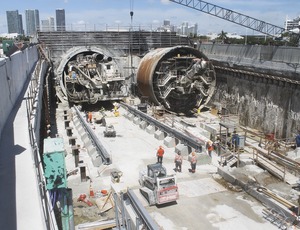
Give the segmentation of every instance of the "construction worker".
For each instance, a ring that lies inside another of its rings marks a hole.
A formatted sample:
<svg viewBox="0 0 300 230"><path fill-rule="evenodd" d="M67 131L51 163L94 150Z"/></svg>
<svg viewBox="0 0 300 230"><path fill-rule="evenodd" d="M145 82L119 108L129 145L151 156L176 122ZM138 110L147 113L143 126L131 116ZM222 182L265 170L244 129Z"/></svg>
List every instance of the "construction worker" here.
<svg viewBox="0 0 300 230"><path fill-rule="evenodd" d="M191 161L190 159L191 165L191 171L189 172L195 173L196 169L197 158L195 152L192 152Z"/></svg>
<svg viewBox="0 0 300 230"><path fill-rule="evenodd" d="M214 148L213 147L213 143L210 141L208 141L206 145L206 148L209 156L211 157L211 154Z"/></svg>
<svg viewBox="0 0 300 230"><path fill-rule="evenodd" d="M92 122L92 112L89 112L88 115L88 120L91 124Z"/></svg>
<svg viewBox="0 0 300 230"><path fill-rule="evenodd" d="M175 156L175 161L174 159L175 163L175 171L177 172L181 172L182 168L182 163L183 159L181 155L181 153L182 152L178 151Z"/></svg>
<svg viewBox="0 0 300 230"><path fill-rule="evenodd" d="M296 136L295 141L296 143L295 154L297 157L299 153L300 155L300 130L298 130L298 134Z"/></svg>
<svg viewBox="0 0 300 230"><path fill-rule="evenodd" d="M234 151L237 151L238 150L239 142L239 136L236 131L233 131L232 138L231 137L232 143L233 147L232 145Z"/></svg>
<svg viewBox="0 0 300 230"><path fill-rule="evenodd" d="M161 163L162 164L163 157L164 153L164 150L162 146L159 146L159 149L157 151L157 163Z"/></svg>
<svg viewBox="0 0 300 230"><path fill-rule="evenodd" d="M213 144L215 150L218 156L220 156L221 152L221 148L220 139L218 136L217 139Z"/></svg>

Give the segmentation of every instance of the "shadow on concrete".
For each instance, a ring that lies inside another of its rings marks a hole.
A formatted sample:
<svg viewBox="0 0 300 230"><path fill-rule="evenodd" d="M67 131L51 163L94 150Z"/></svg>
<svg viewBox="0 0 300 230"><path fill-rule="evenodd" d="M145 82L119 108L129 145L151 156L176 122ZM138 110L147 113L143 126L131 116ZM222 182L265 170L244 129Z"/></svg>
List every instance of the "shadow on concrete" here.
<svg viewBox="0 0 300 230"><path fill-rule="evenodd" d="M0 229L6 229L13 230L17 229L17 222L16 187L16 160L15 156L21 154L27 149L15 143L15 138L16 134L14 131L14 129L19 130L24 132L25 129L21 127L14 127L14 123L15 119L24 97L25 91L27 88L29 81L23 85L24 87L13 108L9 116L3 129L2 136L0 140L0 198ZM22 138L26 138L25 135L22 137L23 133L18 133L19 137ZM27 126L27 116L24 117L25 124L23 124Z"/></svg>

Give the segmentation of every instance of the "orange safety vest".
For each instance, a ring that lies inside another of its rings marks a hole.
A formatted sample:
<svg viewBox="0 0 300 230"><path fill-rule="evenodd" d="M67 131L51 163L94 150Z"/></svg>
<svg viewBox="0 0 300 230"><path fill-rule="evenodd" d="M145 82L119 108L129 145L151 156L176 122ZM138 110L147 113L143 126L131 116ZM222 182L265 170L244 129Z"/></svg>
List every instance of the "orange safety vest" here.
<svg viewBox="0 0 300 230"><path fill-rule="evenodd" d="M183 162L182 161L182 156L180 155L176 155L175 157L175 161Z"/></svg>
<svg viewBox="0 0 300 230"><path fill-rule="evenodd" d="M91 120L92 120L92 113L90 111L88 114L88 119Z"/></svg>
<svg viewBox="0 0 300 230"><path fill-rule="evenodd" d="M195 164L197 161L197 160L196 156L192 156L191 159L191 163Z"/></svg>
<svg viewBox="0 0 300 230"><path fill-rule="evenodd" d="M164 154L164 150L161 148L159 148L157 152L157 156L162 157Z"/></svg>

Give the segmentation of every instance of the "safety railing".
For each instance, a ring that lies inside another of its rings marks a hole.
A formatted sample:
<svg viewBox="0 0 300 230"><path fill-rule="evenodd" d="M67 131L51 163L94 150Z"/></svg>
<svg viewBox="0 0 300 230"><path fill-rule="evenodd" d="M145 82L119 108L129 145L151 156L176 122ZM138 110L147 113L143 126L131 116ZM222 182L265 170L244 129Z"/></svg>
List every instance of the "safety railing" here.
<svg viewBox="0 0 300 230"><path fill-rule="evenodd" d="M278 166L278 165L265 158L259 150L253 148L253 158L257 164L259 164L268 171L275 176L285 181L286 173L286 168L284 165L283 168Z"/></svg>
<svg viewBox="0 0 300 230"><path fill-rule="evenodd" d="M43 215L45 223L46 229L53 230L57 230L58 228L57 223L55 217L54 210L52 206L50 197L48 192L46 189L46 181L44 176L44 172L41 158L40 153L38 141L35 135L39 135L39 128L36 128L36 119L38 116L39 111L36 109L39 107L38 103L39 91L38 93L39 88L44 86L38 87L40 83L40 78L44 76L40 76L40 72L42 64L42 61L39 61L37 64L35 69L31 77L26 96L26 105L29 135L32 152L32 156L34 160L35 169L36 173L36 178L39 186L38 186Z"/></svg>

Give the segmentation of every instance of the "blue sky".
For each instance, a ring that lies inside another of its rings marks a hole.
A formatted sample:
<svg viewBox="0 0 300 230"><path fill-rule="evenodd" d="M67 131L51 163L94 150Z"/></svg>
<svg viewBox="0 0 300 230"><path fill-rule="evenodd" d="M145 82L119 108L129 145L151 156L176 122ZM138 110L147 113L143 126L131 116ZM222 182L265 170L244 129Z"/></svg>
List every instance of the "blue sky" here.
<svg viewBox="0 0 300 230"><path fill-rule="evenodd" d="M204 34L211 32L219 33L222 30L233 33L245 34L246 30L245 28L193 9L165 0L84 0L24 0L6 0L1 2L0 17L0 33L7 33L6 10L18 10L23 16L23 23L25 22L24 13L26 9L38 9L40 14L40 20L45 19L51 16L55 18L55 9L65 9L66 15L66 25L75 28L91 28L130 27L130 7L132 2L134 15L133 18L133 26L141 26L141 28L155 28L161 25L164 19L169 19L173 25L179 25L183 22L187 22L191 24L197 23L199 33ZM300 16L300 0L205 0L207 2L271 23L278 26L284 27L284 22L286 17L293 18Z"/></svg>

